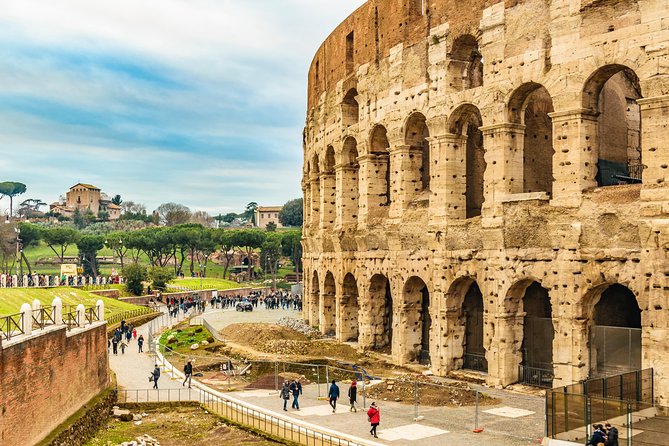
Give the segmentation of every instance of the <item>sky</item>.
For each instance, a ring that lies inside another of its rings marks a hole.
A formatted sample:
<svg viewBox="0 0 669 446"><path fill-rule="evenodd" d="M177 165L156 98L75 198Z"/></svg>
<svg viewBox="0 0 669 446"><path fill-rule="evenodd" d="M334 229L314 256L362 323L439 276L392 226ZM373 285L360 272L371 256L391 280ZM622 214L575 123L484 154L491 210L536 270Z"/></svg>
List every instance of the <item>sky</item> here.
<svg viewBox="0 0 669 446"><path fill-rule="evenodd" d="M50 204L77 182L92 183L109 195L120 194L124 200L144 203L150 211L165 202L176 202L214 214L242 211L251 200L263 205L277 205L301 196L302 132L306 114L307 71L314 54L327 35L364 0L2 0L0 11L0 180L25 182L29 190L17 200L36 197ZM10 202L0 199L0 214L5 214Z"/></svg>

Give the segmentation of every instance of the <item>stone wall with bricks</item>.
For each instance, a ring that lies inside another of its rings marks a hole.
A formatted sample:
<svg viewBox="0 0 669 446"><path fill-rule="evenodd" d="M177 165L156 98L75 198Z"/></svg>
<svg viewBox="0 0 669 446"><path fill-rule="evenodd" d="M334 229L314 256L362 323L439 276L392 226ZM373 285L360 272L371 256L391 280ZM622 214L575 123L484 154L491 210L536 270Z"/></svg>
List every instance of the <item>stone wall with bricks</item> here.
<svg viewBox="0 0 669 446"><path fill-rule="evenodd" d="M26 336L20 336L0 345L0 445L36 444L98 394L108 387L110 380L108 368L106 324L98 322L83 328L76 328L68 332L65 326L53 326Z"/></svg>
<svg viewBox="0 0 669 446"><path fill-rule="evenodd" d="M517 382L528 351L526 317L548 318L553 330L542 338L550 357L540 368L550 369L555 386L591 377L601 359L593 346L594 326L611 324L641 330L639 367L654 367L658 400L669 402L669 361L664 340L669 334L669 70L669 3L665 0L577 0L457 1L369 0L336 28L316 53L309 72L309 98L304 140L304 317L342 340L356 340L364 348L388 349L397 362L423 361L438 375L467 366L486 370L489 384L505 385ZM605 313L624 312L625 298L640 316L640 324ZM530 311L531 292L538 285L545 303Z"/></svg>

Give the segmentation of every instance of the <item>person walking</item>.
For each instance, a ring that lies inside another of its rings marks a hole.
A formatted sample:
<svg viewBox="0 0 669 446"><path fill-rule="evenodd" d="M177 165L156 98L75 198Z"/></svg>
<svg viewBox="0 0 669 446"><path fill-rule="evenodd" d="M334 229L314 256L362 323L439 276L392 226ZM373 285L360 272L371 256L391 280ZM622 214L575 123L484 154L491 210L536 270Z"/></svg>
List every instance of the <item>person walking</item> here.
<svg viewBox="0 0 669 446"><path fill-rule="evenodd" d="M192 376L193 368L190 359L184 367L184 371L185 379L183 383L182 382L182 386L185 386L185 383L188 382L189 386L187 387L191 388Z"/></svg>
<svg viewBox="0 0 669 446"><path fill-rule="evenodd" d="M603 431L603 426L599 424L595 424L591 427L593 427L594 431L588 443L587 444L591 446L606 446L606 437Z"/></svg>
<svg viewBox="0 0 669 446"><path fill-rule="evenodd" d="M380 423L380 411L373 401L367 413L368 417L371 427L370 434L377 438L377 427Z"/></svg>
<svg viewBox="0 0 669 446"><path fill-rule="evenodd" d="M357 408L355 406L356 400L357 402L357 382L354 378L352 381L348 390L348 395L350 403L350 411L352 411L357 412Z"/></svg>
<svg viewBox="0 0 669 446"><path fill-rule="evenodd" d="M121 341L120 346L121 350L121 354L123 354L125 353L125 349L127 345L125 341Z"/></svg>
<svg viewBox="0 0 669 446"><path fill-rule="evenodd" d="M156 364L154 369L152 373L152 379L154 384L153 387L154 389L158 389L158 382L160 375L160 369L157 364Z"/></svg>
<svg viewBox="0 0 669 446"><path fill-rule="evenodd" d="M297 380L293 380L289 387L292 393L293 397L293 402L291 406L291 408L295 409L299 411L299 404L298 399L302 392L302 388L301 383Z"/></svg>
<svg viewBox="0 0 669 446"><path fill-rule="evenodd" d="M336 411L336 404L338 399L340 395L340 391L339 388L336 383L335 380L332 380L330 388L328 393L329 403L332 408L334 414Z"/></svg>
<svg viewBox="0 0 669 446"><path fill-rule="evenodd" d="M605 425L605 428L607 432L607 437L606 446L619 446L619 444L618 440L619 434L617 428L612 426L608 421Z"/></svg>
<svg viewBox="0 0 669 446"><path fill-rule="evenodd" d="M280 392L280 398L282 398L284 402L283 405L283 410L287 412L287 401L289 400L290 396L290 388L288 384L288 382L284 382L282 388Z"/></svg>
<svg viewBox="0 0 669 446"><path fill-rule="evenodd" d="M115 336L112 340L112 351L114 355L117 355L118 353L118 342L119 342Z"/></svg>
<svg viewBox="0 0 669 446"><path fill-rule="evenodd" d="M143 335L140 334L137 340L138 348L138 352L141 353L143 352L143 346L144 340Z"/></svg>

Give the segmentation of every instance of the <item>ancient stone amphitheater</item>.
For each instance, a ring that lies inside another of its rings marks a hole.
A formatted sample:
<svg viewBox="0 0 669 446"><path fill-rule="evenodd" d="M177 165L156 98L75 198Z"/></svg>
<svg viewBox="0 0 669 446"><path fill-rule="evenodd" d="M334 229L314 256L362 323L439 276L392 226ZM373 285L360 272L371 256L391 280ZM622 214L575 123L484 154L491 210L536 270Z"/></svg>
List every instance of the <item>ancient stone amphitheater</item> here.
<svg viewBox="0 0 669 446"><path fill-rule="evenodd" d="M304 140L304 226L305 318L339 339L390 353L398 363L422 362L439 374L467 368L485 374L490 385L505 385L519 381L544 386L568 384L589 377L654 367L657 396L669 398L669 300L669 0L369 0L336 28L318 50L309 69L308 109Z"/></svg>

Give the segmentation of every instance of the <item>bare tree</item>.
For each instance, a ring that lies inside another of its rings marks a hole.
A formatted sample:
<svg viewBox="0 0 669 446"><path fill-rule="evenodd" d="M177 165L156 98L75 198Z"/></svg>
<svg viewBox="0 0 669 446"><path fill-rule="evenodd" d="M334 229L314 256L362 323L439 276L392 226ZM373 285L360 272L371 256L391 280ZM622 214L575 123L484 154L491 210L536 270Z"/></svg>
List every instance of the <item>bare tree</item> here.
<svg viewBox="0 0 669 446"><path fill-rule="evenodd" d="M181 204L169 202L160 205L156 210L159 216L161 224L167 226L174 226L180 224L184 224L189 222L191 217L191 212L189 208Z"/></svg>
<svg viewBox="0 0 669 446"><path fill-rule="evenodd" d="M213 218L205 211L197 211L192 214L191 219L191 223L201 224L204 228L209 228L213 227L214 218Z"/></svg>

